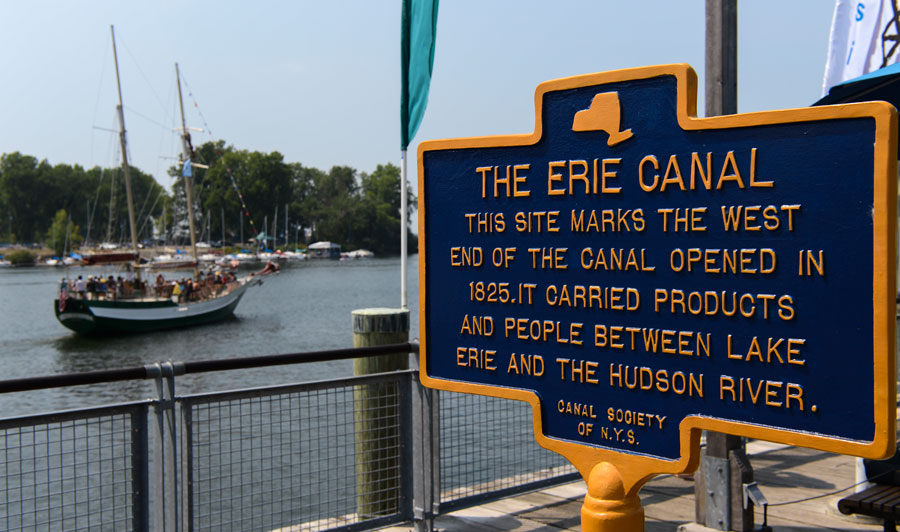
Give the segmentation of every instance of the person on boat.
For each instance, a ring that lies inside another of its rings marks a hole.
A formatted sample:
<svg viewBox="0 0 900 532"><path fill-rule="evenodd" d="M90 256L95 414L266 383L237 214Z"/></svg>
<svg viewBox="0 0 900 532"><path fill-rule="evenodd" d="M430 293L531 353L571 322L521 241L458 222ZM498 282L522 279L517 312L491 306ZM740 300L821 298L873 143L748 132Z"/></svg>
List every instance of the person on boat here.
<svg viewBox="0 0 900 532"><path fill-rule="evenodd" d="M165 279L162 273L159 273L155 280L155 291L157 297L164 297L164 287L166 283Z"/></svg>
<svg viewBox="0 0 900 532"><path fill-rule="evenodd" d="M133 293L135 286L135 275L130 265L128 265L125 273L124 284L124 295L127 297L131 297Z"/></svg>
<svg viewBox="0 0 900 532"><path fill-rule="evenodd" d="M80 299L85 299L86 295L86 283L82 276L83 275L79 275L75 282L75 289L76 297Z"/></svg>
<svg viewBox="0 0 900 532"><path fill-rule="evenodd" d="M181 302L181 297L182 291L181 284L177 282L175 282L171 292L172 296L177 302Z"/></svg>
<svg viewBox="0 0 900 532"><path fill-rule="evenodd" d="M211 274L208 280L210 292L213 297L217 297L221 292L222 284L221 274L218 270Z"/></svg>
<svg viewBox="0 0 900 532"><path fill-rule="evenodd" d="M96 283L97 299L104 300L106 299L107 290L106 279L102 276L98 276Z"/></svg>
<svg viewBox="0 0 900 532"><path fill-rule="evenodd" d="M188 280L191 284L193 300L203 299L204 274L201 270L197 275L197 279L190 279Z"/></svg>
<svg viewBox="0 0 900 532"><path fill-rule="evenodd" d="M182 278L180 282L182 298L182 302L191 302L193 294L192 293L193 284L190 279Z"/></svg>
<svg viewBox="0 0 900 532"><path fill-rule="evenodd" d="M107 295L109 299L113 300L117 299L116 294L117 296L117 287L115 278L111 274L106 281L106 289Z"/></svg>
<svg viewBox="0 0 900 532"><path fill-rule="evenodd" d="M206 277L204 283L204 297L208 298L216 295L217 283L215 275L211 270Z"/></svg>
<svg viewBox="0 0 900 532"><path fill-rule="evenodd" d="M195 289L197 293L198 299L203 300L208 299L210 293L208 281L209 281L209 277L201 274L199 280L195 281Z"/></svg>
<svg viewBox="0 0 900 532"><path fill-rule="evenodd" d="M193 288L195 296L195 300L201 300L205 299L207 295L205 289L206 285L206 281L205 277L201 273L199 277L193 281Z"/></svg>

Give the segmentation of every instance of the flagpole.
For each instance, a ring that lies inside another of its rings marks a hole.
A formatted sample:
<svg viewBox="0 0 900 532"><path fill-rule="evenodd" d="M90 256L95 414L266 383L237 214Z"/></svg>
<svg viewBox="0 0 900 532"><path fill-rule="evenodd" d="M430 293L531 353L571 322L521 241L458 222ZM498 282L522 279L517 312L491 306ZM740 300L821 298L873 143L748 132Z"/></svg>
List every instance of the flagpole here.
<svg viewBox="0 0 900 532"><path fill-rule="evenodd" d="M408 309L407 286L407 237L408 227L407 172L407 149L418 128L424 113L433 66L435 43L434 39L437 22L437 13L439 0L401 0L401 97L400 101L401 137L401 308Z"/></svg>
<svg viewBox="0 0 900 532"><path fill-rule="evenodd" d="M408 224L407 215L408 210L407 203L407 149L401 149L401 188L400 192L401 200L401 236L400 240L401 250L401 308L405 309L408 308L407 291L407 228Z"/></svg>

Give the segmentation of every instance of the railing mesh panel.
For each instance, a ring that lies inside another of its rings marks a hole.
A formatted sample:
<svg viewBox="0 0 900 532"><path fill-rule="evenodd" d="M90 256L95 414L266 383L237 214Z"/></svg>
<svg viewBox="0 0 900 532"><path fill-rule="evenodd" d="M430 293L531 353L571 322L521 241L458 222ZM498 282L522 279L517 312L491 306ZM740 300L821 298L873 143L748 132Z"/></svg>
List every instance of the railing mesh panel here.
<svg viewBox="0 0 900 532"><path fill-rule="evenodd" d="M115 531L132 530L134 510L132 506L134 493L132 443L132 415L127 413L38 424L27 423L17 426L0 426L0 530L86 530Z"/></svg>
<svg viewBox="0 0 900 532"><path fill-rule="evenodd" d="M428 471L411 471L412 451L423 434L412 434L414 408L409 387L415 373L404 373L179 397L175 401L181 423L174 427L161 416L173 403L142 402L0 420L0 530L151 530L159 527L159 518L196 531L290 531L361 530L409 520L413 512L410 489L415 474L431 478ZM575 470L563 458L539 447L534 440L530 407L526 403L440 391L440 506L441 512L571 478ZM174 461L169 461L167 444L176 442Z"/></svg>
<svg viewBox="0 0 900 532"><path fill-rule="evenodd" d="M440 488L442 506L467 497L477 496L546 480L576 472L574 467L561 456L539 446L534 438L531 407L527 403L505 399L449 392L440 392L440 459L441 477Z"/></svg>
<svg viewBox="0 0 900 532"><path fill-rule="evenodd" d="M399 381L393 378L380 383L234 398L218 395L215 401L192 402L190 415L193 435L191 469L193 493L192 518L193 530L288 531L319 531L401 513L399 490L401 476Z"/></svg>

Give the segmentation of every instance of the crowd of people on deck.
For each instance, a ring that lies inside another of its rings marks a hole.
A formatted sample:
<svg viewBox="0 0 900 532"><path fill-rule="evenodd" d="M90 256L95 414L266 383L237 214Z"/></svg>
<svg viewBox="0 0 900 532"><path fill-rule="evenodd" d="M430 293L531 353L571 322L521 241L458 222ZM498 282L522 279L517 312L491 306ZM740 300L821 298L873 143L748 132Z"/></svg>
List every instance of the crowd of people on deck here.
<svg viewBox="0 0 900 532"><path fill-rule="evenodd" d="M228 288L230 284L236 282L235 276L230 272L218 270L207 274L200 272L197 279L183 277L179 280L166 280L162 273L157 275L154 286L154 292L157 297L164 298L176 298L179 303L208 299L219 295Z"/></svg>
<svg viewBox="0 0 900 532"><path fill-rule="evenodd" d="M235 276L230 272L217 271L206 273L200 272L195 280L191 277L168 280L161 272L156 276L154 284L150 286L147 280L136 279L132 271L126 271L124 276L88 275L86 279L81 275L74 279L68 281L68 291L70 295L80 299L99 300L114 300L146 297L151 293L158 298L172 298L180 303L206 299L218 296L228 288L230 284L236 282Z"/></svg>

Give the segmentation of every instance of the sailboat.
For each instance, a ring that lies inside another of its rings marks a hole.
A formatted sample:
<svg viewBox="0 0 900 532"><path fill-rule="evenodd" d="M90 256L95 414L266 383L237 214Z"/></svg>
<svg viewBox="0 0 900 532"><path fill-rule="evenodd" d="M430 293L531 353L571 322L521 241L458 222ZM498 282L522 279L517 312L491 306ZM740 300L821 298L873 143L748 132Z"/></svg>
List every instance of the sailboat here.
<svg viewBox="0 0 900 532"><path fill-rule="evenodd" d="M71 282L64 278L60 284L58 297L54 301L55 315L61 324L78 333L94 335L136 333L213 323L230 317L248 288L262 283L261 277L275 271L272 267L244 278L236 278L227 273L216 277L216 283L208 279L204 289L189 296L182 292L182 285L151 286L141 278L143 268L140 264L131 183L127 155L125 126L114 30L111 26L114 59L119 102L117 108L120 144L133 252L125 255L128 260L125 279L117 284L126 286L124 290L105 290L106 283L101 283L104 288L98 291L86 291L84 279ZM190 136L185 123L179 71L176 63L176 72L182 124L182 173L184 180L192 250L194 261L194 279L199 279L191 190L192 167L201 165L191 163L192 150Z"/></svg>

